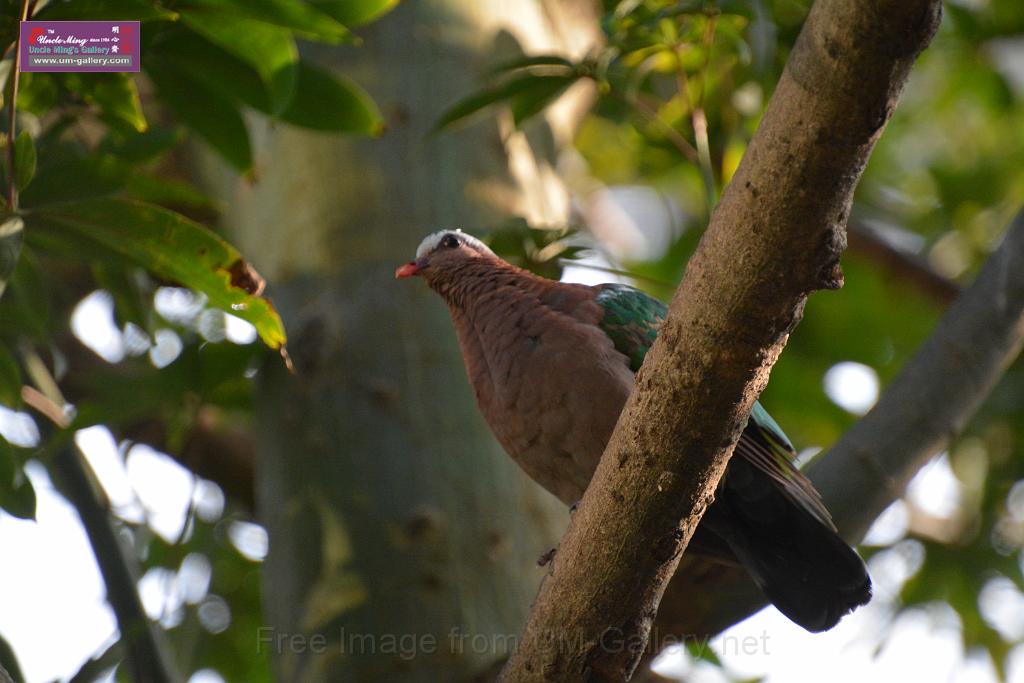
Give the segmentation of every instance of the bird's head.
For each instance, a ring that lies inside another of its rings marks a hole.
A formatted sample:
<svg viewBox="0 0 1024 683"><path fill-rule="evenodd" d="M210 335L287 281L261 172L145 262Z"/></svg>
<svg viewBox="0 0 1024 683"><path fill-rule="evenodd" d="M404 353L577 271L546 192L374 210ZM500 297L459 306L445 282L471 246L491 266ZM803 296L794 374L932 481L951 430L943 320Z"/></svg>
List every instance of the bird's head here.
<svg viewBox="0 0 1024 683"><path fill-rule="evenodd" d="M395 270L395 278L406 278L414 276L421 276L431 285L440 284L470 262L482 259L497 259L492 250L478 239L459 230L445 230L429 234L417 248L415 260L405 264Z"/></svg>

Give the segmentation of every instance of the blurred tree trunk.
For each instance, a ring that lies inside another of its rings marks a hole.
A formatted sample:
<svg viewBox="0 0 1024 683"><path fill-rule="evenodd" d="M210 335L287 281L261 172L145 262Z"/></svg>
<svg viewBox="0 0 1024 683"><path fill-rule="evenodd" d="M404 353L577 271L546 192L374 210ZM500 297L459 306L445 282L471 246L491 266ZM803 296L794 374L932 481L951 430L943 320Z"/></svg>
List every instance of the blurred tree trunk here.
<svg viewBox="0 0 1024 683"><path fill-rule="evenodd" d="M442 111L478 86L488 66L526 51L551 50L580 54L596 39L597 23L589 2L408 1L364 32L363 47L322 49L308 55L367 86L383 111L389 129L379 141L320 135L254 120L258 181L241 180L206 157L202 162L206 183L231 206L226 213L232 238L270 282L270 292L288 327L297 373L291 377L275 364L263 373L257 411L257 506L272 541L264 575L266 630L253 637L272 652L282 681L467 681L507 654L522 626L542 573L535 560L555 544L568 517L565 509L525 477L496 444L476 411L444 305L419 282L394 282L393 268L411 258L422 236L441 227L485 228L518 214L535 223L565 223L568 195L553 177L554 156L586 104L586 93L571 94L527 140L489 120L455 134L426 135Z"/></svg>

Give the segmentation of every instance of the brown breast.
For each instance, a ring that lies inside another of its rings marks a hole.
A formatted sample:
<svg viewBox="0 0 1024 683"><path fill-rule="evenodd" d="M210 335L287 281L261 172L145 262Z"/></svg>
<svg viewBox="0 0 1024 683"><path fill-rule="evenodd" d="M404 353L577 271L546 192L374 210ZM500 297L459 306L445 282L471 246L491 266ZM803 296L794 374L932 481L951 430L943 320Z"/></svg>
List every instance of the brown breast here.
<svg viewBox="0 0 1024 683"><path fill-rule="evenodd" d="M501 283L489 282L452 313L469 377L481 411L502 446L532 478L569 505L579 500L591 477L631 389L634 380L625 357L614 349L613 343L596 324L603 312L589 287L569 285L534 278Z"/></svg>

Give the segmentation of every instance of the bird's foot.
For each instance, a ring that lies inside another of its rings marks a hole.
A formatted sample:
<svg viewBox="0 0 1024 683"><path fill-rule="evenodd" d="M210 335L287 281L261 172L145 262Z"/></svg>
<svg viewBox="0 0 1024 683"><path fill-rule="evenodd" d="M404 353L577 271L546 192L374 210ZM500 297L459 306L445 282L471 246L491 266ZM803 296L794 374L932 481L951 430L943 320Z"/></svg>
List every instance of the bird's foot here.
<svg viewBox="0 0 1024 683"><path fill-rule="evenodd" d="M540 556L537 561L537 565L540 567L543 567L549 564L554 557L557 551L557 548L552 548Z"/></svg>
<svg viewBox="0 0 1024 683"><path fill-rule="evenodd" d="M569 514L572 515L576 512L581 502L579 500L570 505L569 510Z"/></svg>

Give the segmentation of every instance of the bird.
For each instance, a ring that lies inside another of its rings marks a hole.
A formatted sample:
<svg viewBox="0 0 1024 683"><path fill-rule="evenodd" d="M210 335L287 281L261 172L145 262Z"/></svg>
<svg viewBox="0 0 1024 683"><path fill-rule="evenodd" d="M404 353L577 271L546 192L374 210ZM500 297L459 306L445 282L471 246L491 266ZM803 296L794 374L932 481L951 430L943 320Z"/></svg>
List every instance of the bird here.
<svg viewBox="0 0 1024 683"><path fill-rule="evenodd" d="M570 507L582 497L630 393L637 373L668 311L664 303L636 288L621 283L586 285L548 280L504 261L479 239L459 230L443 230L426 235L416 250L415 259L396 268L396 279L419 277L447 303L477 406L502 447L531 478ZM796 451L788 437L760 403L756 402L717 489L690 543L695 552L742 566L762 592L785 616L811 633L825 631L871 598L871 581L863 560L840 536L818 492L795 464Z"/></svg>

